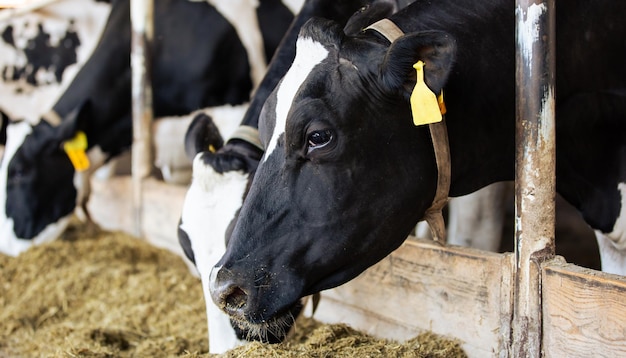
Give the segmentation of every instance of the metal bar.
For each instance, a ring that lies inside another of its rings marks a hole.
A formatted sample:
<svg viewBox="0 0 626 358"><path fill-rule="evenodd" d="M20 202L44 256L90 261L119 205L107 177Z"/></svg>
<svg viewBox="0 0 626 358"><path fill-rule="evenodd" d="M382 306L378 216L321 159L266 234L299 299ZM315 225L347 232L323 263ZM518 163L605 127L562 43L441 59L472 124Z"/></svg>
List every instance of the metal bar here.
<svg viewBox="0 0 626 358"><path fill-rule="evenodd" d="M151 127L153 117L152 106L152 98L150 57L153 34L153 12L154 0L130 0L132 25L131 48L132 85L132 106L133 128L132 161L131 160L132 174L133 202L135 225L135 235L142 237L142 208L143 194L142 181L150 175L152 166L151 150L152 146Z"/></svg>
<svg viewBox="0 0 626 358"><path fill-rule="evenodd" d="M516 259L512 331L512 357L541 357L542 314L541 307L541 264L555 255L554 232L556 179L555 174L555 67L554 52L555 42L554 0L516 0L516 80L517 84L516 101L516 163L515 254Z"/></svg>

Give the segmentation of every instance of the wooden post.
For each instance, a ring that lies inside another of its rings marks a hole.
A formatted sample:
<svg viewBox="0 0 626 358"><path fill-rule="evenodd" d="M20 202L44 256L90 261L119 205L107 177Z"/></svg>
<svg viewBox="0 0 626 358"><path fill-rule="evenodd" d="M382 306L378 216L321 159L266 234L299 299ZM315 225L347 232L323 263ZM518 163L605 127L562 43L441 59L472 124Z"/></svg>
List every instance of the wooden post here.
<svg viewBox="0 0 626 358"><path fill-rule="evenodd" d="M541 266L544 261L554 257L555 251L554 237L555 227L555 143L554 32L554 0L516 0L517 40L516 60L517 104L516 121L516 170L515 255L516 259L512 331L512 357L541 357L542 314L541 303Z"/></svg>
<svg viewBox="0 0 626 358"><path fill-rule="evenodd" d="M151 71L150 60L151 46L153 35L153 12L154 0L131 0L130 4L131 8L132 39L131 44L132 90L133 135L132 156L133 201L135 225L135 236L142 237L142 181L150 175L152 166L151 150L152 146L151 135L151 125L153 116L152 107Z"/></svg>

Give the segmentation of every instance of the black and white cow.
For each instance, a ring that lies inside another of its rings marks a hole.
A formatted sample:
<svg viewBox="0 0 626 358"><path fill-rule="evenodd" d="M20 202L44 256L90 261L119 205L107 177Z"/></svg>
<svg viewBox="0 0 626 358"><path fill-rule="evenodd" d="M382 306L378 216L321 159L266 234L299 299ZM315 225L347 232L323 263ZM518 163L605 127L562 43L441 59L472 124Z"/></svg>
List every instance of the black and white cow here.
<svg viewBox="0 0 626 358"><path fill-rule="evenodd" d="M193 179L185 198L178 232L181 245L188 258L195 263L203 283L204 294L209 299L208 282L211 269L224 252L231 222L241 207L247 186L263 150L253 143L258 117L264 102L291 64L295 53L295 40L302 25L313 16L321 16L331 18L343 25L346 33L357 33L369 24L394 12L402 5L394 1L366 0L340 2L325 0L306 0L271 62L267 73L256 92L244 116L242 133L252 133L251 135L232 139L216 153L207 150L210 144L219 143L222 138L216 138L217 128L210 117L202 115L194 119L187 132L186 139L188 155L193 159ZM288 332L302 305L291 310L289 316L267 332L258 332L238 329L235 336L228 319L215 305L207 301L210 349L211 353L221 353L244 339L256 339L272 342L281 341Z"/></svg>
<svg viewBox="0 0 626 358"><path fill-rule="evenodd" d="M290 46L277 53L273 61L275 65L270 68L268 75L264 77L260 85L256 90L241 121L241 126L238 130L221 132L223 138L227 139L225 145L216 152L206 156L205 162L215 170L217 175L231 171L238 171L248 176L255 170L264 151L263 144L259 141L257 132L259 115L266 100L293 60L295 47ZM449 215L448 238L449 244L468 246L486 250L495 251L499 248L503 222L502 197L498 196L503 189L501 184L495 184L477 192L450 200L448 208ZM179 157L183 153L171 151L166 147L162 150L157 149L157 156L163 156L161 171L169 172L169 167L176 166L180 167L180 172L175 174L178 180L187 183L190 165L188 159ZM425 236L430 234L427 222L420 222L418 228L418 235ZM318 2L308 1L305 5L304 13L309 9L324 8ZM339 11L350 7L352 2L338 2L332 5ZM296 31L291 31L283 41L294 44L297 35ZM401 8L410 4L413 0L389 1ZM368 9L367 17L376 18L378 10ZM347 25L347 32L359 25L355 22ZM158 130L163 134L174 126ZM176 128L180 128L180 122L173 122ZM299 28L304 22L297 24L293 28ZM316 16L328 17L321 13ZM191 118L187 118L187 123L191 123ZM205 135L200 131L196 131L200 135Z"/></svg>
<svg viewBox="0 0 626 358"><path fill-rule="evenodd" d="M494 182L514 179L515 147L515 19L517 10L513 0L491 0L478 2L470 0L419 0L389 18L406 34L391 43L376 30L368 30L355 36L346 36L334 21L311 19L300 31L294 63L265 104L259 124L260 137L266 150L236 222L225 253L211 273L210 288L213 301L239 323L262 331L283 319L299 298L346 283L399 247L433 202L437 184L437 169L428 126L413 126L409 98L417 80L413 65L422 60L426 84L435 95L445 90L451 161L451 196L465 195ZM604 269L610 272L626 272L626 93L626 23L626 3L604 0L597 1L571 0L556 6L557 160L557 189L598 233ZM546 11L544 5L533 5L532 12Z"/></svg>
<svg viewBox="0 0 626 358"><path fill-rule="evenodd" d="M82 65L87 61L97 44L111 8L108 2L92 0L60 0L21 14L15 14L9 18L0 15L0 106L10 118L18 118L36 122L55 102L63 91L69 84Z"/></svg>
<svg viewBox="0 0 626 358"><path fill-rule="evenodd" d="M92 160L91 169L128 148L131 143L131 130L130 9L128 0L112 0L112 8L100 41L91 56L49 112L36 125L23 121L9 124L5 155L0 170L1 195L5 203L0 210L3 218L0 230L0 252L16 255L34 243L57 237L68 216L80 202L74 182L75 170L61 146L81 131L87 135L88 153ZM242 33L216 9L231 6L252 6L259 15L258 21L264 45L270 52L255 57L256 61L268 62L294 17L292 12L280 1L240 2L214 1L215 7L206 2L193 2L185 0L163 0L155 3L155 33L152 48L152 78L154 111L155 117L186 114L205 107L242 104L249 99L255 79L251 77L251 65L245 43L251 43L238 35ZM242 17L249 12L240 11Z"/></svg>

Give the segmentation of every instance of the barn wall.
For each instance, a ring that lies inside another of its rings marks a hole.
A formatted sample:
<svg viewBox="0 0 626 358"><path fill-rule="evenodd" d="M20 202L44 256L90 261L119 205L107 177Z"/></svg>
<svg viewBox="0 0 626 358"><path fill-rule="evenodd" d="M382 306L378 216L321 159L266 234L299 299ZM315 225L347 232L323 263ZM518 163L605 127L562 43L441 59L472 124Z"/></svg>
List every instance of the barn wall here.
<svg viewBox="0 0 626 358"><path fill-rule="evenodd" d="M165 248L183 257L184 255L177 238L177 227L185 194L187 190L187 186L170 185L153 178L143 180L142 211L142 231L146 240L157 246ZM106 230L122 231L135 236L134 209L132 199L132 184L130 176L118 176L105 180L95 178L91 179L92 192L88 204L91 217L96 223Z"/></svg>

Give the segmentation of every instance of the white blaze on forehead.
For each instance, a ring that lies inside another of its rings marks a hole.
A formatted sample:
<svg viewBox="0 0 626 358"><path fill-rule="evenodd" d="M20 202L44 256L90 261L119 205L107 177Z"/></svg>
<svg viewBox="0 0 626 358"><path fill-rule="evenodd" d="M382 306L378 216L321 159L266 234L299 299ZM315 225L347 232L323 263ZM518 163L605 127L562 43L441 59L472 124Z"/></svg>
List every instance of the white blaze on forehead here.
<svg viewBox="0 0 626 358"><path fill-rule="evenodd" d="M274 131L267 147L263 161L274 151L279 137L285 131L287 115L290 109L296 93L314 67L320 63L328 56L328 52L321 43L315 41L309 38L298 38L296 45L296 55L292 64L279 86L277 93L276 113Z"/></svg>

